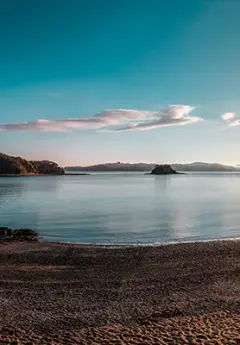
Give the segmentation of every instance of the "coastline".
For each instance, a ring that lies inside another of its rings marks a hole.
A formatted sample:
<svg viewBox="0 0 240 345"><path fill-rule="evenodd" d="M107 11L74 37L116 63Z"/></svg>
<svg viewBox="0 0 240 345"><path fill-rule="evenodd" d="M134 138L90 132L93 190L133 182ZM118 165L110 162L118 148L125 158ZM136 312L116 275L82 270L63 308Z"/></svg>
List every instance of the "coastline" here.
<svg viewBox="0 0 240 345"><path fill-rule="evenodd" d="M240 276L239 272L240 252L240 240L221 240L217 241L184 243L152 246L113 246L44 242L37 243L17 242L6 245L0 245L0 282L2 302L1 306L2 322L0 328L0 340L8 344L15 340L22 344L103 344L229 344L238 344L240 340Z"/></svg>
<svg viewBox="0 0 240 345"><path fill-rule="evenodd" d="M37 242L43 244L48 245L46 244L55 245L61 245L76 246L85 247L117 249L134 248L142 247L145 248L150 248L166 246L172 246L190 244L197 244L213 242L213 243L218 242L240 242L240 237L230 237L216 238L206 239L194 240L176 241L147 243L113 243L105 242L107 243L99 242L101 243L95 242L82 242L60 241L56 241L52 240L48 241L46 240L42 240L40 236L40 238Z"/></svg>
<svg viewBox="0 0 240 345"><path fill-rule="evenodd" d="M0 174L0 178L3 177L1 178L8 177L35 177L48 176L46 177L53 176L53 177L60 176L64 176L64 174L39 174L31 173L29 174Z"/></svg>
<svg viewBox="0 0 240 345"><path fill-rule="evenodd" d="M88 173L77 173L69 174L71 173L67 173L63 174L0 174L0 178L9 177L40 177L44 176L48 177L53 176L51 177L62 176L88 176L92 174Z"/></svg>

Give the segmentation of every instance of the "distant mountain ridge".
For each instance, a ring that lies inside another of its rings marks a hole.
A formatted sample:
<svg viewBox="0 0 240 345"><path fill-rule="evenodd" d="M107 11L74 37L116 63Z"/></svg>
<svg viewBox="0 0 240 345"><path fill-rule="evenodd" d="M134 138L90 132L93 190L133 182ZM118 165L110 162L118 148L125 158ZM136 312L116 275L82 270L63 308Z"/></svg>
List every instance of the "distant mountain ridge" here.
<svg viewBox="0 0 240 345"><path fill-rule="evenodd" d="M240 170L237 167L233 166L225 165L217 163L213 163L197 162L192 162L194 163L184 164L172 164L173 168L179 171L206 171L227 172L227 171L232 172Z"/></svg>
<svg viewBox="0 0 240 345"><path fill-rule="evenodd" d="M125 163L117 162L115 163L108 163L89 166L72 166L64 167L65 171L70 171L74 172L78 171L93 172L147 172L153 170L157 164L155 163ZM174 163L176 164L171 164L172 168L178 171L209 171L224 172L230 171L228 172L240 171L240 169L236 167L232 166L224 165L217 163L213 163L196 162L192 163L182 164Z"/></svg>
<svg viewBox="0 0 240 345"><path fill-rule="evenodd" d="M137 163L132 163L134 164L117 162L115 163L108 163L89 166L72 166L64 167L65 171L72 171L72 172L76 171L97 172L102 172L109 171L107 172L116 171L122 172L120 171L131 172L138 172L151 171L156 165L157 164Z"/></svg>
<svg viewBox="0 0 240 345"><path fill-rule="evenodd" d="M57 163L49 161L43 160L45 161L29 161L20 157L15 157L0 153L0 175L41 175L41 174L45 175L63 175L64 171Z"/></svg>

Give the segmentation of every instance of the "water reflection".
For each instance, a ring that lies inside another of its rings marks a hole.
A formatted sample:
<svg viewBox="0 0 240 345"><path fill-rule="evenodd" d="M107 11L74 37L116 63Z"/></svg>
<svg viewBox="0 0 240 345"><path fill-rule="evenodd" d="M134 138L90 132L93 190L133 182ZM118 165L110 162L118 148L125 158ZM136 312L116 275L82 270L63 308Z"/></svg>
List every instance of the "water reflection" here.
<svg viewBox="0 0 240 345"><path fill-rule="evenodd" d="M0 205L9 201L9 197L14 196L14 195L19 196L24 188L22 184L14 182L6 181L6 183L2 177L0 180Z"/></svg>
<svg viewBox="0 0 240 345"><path fill-rule="evenodd" d="M44 239L63 241L105 243L149 243L213 238L231 236L239 236L238 227L240 220L240 194L236 182L236 177L227 176L199 175L160 176L142 175L103 175L92 176L13 178L0 179L0 224L12 227L28 227L38 230Z"/></svg>
<svg viewBox="0 0 240 345"><path fill-rule="evenodd" d="M60 181L58 179L38 177L20 177L16 178L10 177L12 178L0 178L0 224L6 226L15 228L20 227L31 227L35 229L39 229L41 208L43 204L43 195L46 194L46 200L56 192Z"/></svg>

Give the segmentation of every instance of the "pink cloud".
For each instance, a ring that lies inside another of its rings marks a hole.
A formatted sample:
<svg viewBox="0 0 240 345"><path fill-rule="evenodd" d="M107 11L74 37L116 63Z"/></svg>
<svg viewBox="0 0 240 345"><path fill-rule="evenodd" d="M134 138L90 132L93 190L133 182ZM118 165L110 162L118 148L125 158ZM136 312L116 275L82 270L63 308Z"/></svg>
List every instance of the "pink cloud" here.
<svg viewBox="0 0 240 345"><path fill-rule="evenodd" d="M57 132L75 130L89 130L91 129L109 131L147 130L149 130L165 126L180 126L198 122L202 118L190 116L190 114L194 108L187 105L173 105L156 112L152 111L146 111L127 109L107 110L103 112L95 114L90 117L58 120L52 120L40 119L32 122L16 123L0 124L0 130L5 131L40 131Z"/></svg>

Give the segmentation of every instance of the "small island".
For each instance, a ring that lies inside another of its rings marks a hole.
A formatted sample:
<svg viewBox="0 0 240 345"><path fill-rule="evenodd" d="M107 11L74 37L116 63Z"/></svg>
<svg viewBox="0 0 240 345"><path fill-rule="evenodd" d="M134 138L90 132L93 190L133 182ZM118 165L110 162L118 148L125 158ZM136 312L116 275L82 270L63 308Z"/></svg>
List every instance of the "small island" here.
<svg viewBox="0 0 240 345"><path fill-rule="evenodd" d="M152 170L151 174L156 175L165 175L174 174L178 174L178 172L173 169L172 168L170 165L165 164L163 165L158 165Z"/></svg>

